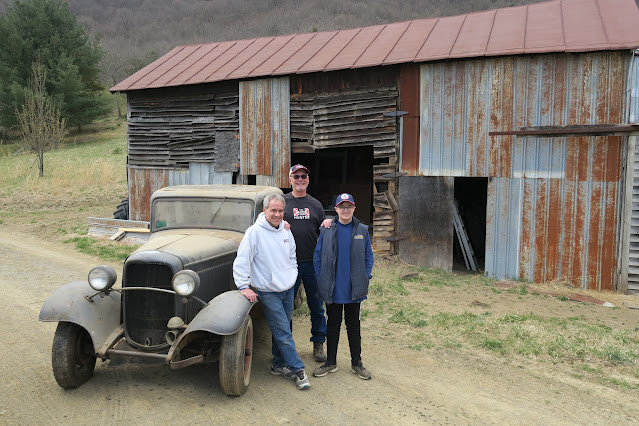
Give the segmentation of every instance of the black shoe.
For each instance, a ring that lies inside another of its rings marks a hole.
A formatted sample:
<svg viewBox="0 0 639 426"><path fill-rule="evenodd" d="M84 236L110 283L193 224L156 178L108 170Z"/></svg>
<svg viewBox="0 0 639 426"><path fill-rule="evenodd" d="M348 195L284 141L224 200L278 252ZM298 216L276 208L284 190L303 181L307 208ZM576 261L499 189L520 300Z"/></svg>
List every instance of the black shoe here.
<svg viewBox="0 0 639 426"><path fill-rule="evenodd" d="M322 342L313 342L313 352L314 358L316 362L325 362L327 358L324 349L324 343Z"/></svg>
<svg viewBox="0 0 639 426"><path fill-rule="evenodd" d="M351 366L351 371L354 373L358 375L358 377L364 380L370 380L372 377L371 373L364 367L361 361L360 361L359 365L353 366Z"/></svg>

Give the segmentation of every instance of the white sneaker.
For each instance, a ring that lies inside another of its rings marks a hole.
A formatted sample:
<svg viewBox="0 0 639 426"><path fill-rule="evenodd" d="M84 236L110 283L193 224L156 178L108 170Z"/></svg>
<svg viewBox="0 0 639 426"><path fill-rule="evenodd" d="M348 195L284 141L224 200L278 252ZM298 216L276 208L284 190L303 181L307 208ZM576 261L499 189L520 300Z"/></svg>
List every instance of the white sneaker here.
<svg viewBox="0 0 639 426"><path fill-rule="evenodd" d="M301 390L309 388L311 385L309 380L306 374L304 369L300 369L295 373L296 375L296 382L297 388Z"/></svg>

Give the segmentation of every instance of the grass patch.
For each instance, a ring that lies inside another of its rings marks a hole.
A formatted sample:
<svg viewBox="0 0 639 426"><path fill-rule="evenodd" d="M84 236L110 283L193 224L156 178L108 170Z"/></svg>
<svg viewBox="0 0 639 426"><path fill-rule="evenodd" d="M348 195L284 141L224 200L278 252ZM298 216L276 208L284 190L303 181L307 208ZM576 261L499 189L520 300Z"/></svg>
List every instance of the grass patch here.
<svg viewBox="0 0 639 426"><path fill-rule="evenodd" d="M96 256L104 260L115 261L124 261L134 250L138 248L137 246L122 245L117 243L111 243L99 241L88 237L74 237L63 242L65 243L69 243L74 245L77 250L83 253Z"/></svg>
<svg viewBox="0 0 639 426"><path fill-rule="evenodd" d="M494 317L465 312L461 314L447 313L443 312L424 319L436 334L444 338L461 338L476 347L497 351L504 354L515 354L527 357L535 357L555 361L585 361L593 359L609 364L624 364L631 365L639 360L639 334L625 330L614 330L607 326L590 324L579 319L572 318L568 320L553 317L545 318L532 314L505 314Z"/></svg>
<svg viewBox="0 0 639 426"><path fill-rule="evenodd" d="M388 321L392 323L405 324L418 328L426 327L427 322L423 314L419 311L415 309L409 308L405 308L394 311L390 317Z"/></svg>

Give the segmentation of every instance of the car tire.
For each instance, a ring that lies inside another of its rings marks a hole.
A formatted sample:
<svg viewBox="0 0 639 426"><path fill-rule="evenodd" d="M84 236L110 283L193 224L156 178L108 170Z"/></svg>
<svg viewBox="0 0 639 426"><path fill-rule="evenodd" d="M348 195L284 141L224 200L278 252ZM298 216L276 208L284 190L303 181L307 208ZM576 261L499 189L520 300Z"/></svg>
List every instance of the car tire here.
<svg viewBox="0 0 639 426"><path fill-rule="evenodd" d="M219 372L220 384L223 392L227 395L238 396L245 393L249 385L252 365L253 353L253 321L248 314L241 328L233 335L224 336L221 344L219 366Z"/></svg>
<svg viewBox="0 0 639 426"><path fill-rule="evenodd" d="M127 198L122 201L117 207L113 214L113 218L115 219L128 220L129 218L129 199Z"/></svg>
<svg viewBox="0 0 639 426"><path fill-rule="evenodd" d="M59 386L65 389L76 388L86 382L93 374L96 362L96 358L92 340L89 334L84 328L73 323L63 322L59 322L54 336L52 348L52 366L55 379Z"/></svg>

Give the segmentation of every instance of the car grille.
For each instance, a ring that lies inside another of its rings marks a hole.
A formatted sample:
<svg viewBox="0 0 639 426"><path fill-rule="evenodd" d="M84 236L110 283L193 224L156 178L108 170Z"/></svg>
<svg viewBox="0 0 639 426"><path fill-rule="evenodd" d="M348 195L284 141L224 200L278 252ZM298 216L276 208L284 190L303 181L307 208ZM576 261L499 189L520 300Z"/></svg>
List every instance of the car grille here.
<svg viewBox="0 0 639 426"><path fill-rule="evenodd" d="M168 320L176 314L176 295L155 291L133 290L123 292L123 316L125 332L129 342L142 347L152 349L166 344L165 335ZM128 263L125 270L123 287L150 287L172 290L171 282L173 275L171 268L162 264L136 263Z"/></svg>

